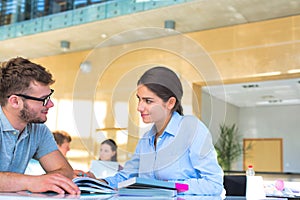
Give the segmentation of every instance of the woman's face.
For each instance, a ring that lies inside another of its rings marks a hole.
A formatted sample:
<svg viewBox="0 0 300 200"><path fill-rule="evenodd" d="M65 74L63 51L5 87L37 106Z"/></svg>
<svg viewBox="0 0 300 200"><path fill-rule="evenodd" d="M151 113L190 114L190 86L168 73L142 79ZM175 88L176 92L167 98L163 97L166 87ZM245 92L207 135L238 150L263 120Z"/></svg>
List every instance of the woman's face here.
<svg viewBox="0 0 300 200"><path fill-rule="evenodd" d="M167 102L163 102L163 100L145 86L143 85L139 85L137 89L138 106L137 109L140 113L143 121L145 123L154 123L158 125L161 124L161 125L165 123L165 121L169 118L171 111L171 109L175 106L170 104L170 100Z"/></svg>
<svg viewBox="0 0 300 200"><path fill-rule="evenodd" d="M105 143L101 145L100 150L100 155L99 160L106 161L111 161L113 156L117 153L116 152L112 150L111 146Z"/></svg>

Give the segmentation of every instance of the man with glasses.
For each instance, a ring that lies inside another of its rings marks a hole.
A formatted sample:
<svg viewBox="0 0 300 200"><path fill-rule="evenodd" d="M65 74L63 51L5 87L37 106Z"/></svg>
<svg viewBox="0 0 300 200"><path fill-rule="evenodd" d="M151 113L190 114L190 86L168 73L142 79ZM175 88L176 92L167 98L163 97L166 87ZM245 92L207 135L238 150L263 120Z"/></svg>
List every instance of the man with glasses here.
<svg viewBox="0 0 300 200"><path fill-rule="evenodd" d="M75 194L81 194L78 188L72 181L73 173L73 169L65 158L59 151L55 141L51 132L44 123L47 119L48 110L54 105L50 98L54 91L50 87L54 82L50 73L45 68L26 59L18 57L1 64L0 73L0 102L1 106L0 113L0 192L14 192L23 190L27 190L33 192L41 192L52 191L62 194L66 193ZM37 159L47 173L44 175L36 176L24 175L24 172L31 158Z"/></svg>

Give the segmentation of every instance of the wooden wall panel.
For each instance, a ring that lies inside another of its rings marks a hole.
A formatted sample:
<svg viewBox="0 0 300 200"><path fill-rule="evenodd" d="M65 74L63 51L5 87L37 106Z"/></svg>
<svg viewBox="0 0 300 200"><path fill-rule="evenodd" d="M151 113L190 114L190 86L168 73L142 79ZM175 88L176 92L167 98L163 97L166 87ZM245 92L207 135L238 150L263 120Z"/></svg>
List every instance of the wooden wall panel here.
<svg viewBox="0 0 300 200"><path fill-rule="evenodd" d="M282 142L282 138L245 138L243 141L244 150L245 149L250 145L252 147L244 153L244 165L243 163L244 170L246 170L248 165L253 165L255 171L268 172L282 172L283 170Z"/></svg>

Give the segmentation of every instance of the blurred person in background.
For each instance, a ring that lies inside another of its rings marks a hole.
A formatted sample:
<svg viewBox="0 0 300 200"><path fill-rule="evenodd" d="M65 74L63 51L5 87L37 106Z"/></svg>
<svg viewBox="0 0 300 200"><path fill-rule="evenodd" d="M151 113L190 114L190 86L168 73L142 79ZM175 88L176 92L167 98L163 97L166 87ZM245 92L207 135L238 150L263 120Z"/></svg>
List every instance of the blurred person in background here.
<svg viewBox="0 0 300 200"><path fill-rule="evenodd" d="M101 143L100 147L100 151L98 160L105 162L118 162L117 160L117 151L118 147L116 143L113 139L107 139L102 142ZM81 170L77 170L79 169L74 170L74 177L87 176L94 178L96 178L95 172L93 170L91 165L91 171L85 172ZM118 163L118 171L122 170L124 168ZM107 167L110 168L110 165L108 164L107 163ZM91 161L94 162L94 161L95 160Z"/></svg>
<svg viewBox="0 0 300 200"><path fill-rule="evenodd" d="M65 131L61 130L56 130L58 131L53 131L53 135L58 147L59 151L66 157L68 151L70 151L70 144L72 140L71 136L70 135L70 134Z"/></svg>
<svg viewBox="0 0 300 200"><path fill-rule="evenodd" d="M66 157L68 151L70 151L70 144L72 140L71 136L65 131L61 130L57 130L52 132L53 135L59 150L64 157ZM25 174L32 175L39 175L47 173L45 171L40 164L38 160L34 159L31 159L25 171Z"/></svg>
<svg viewBox="0 0 300 200"><path fill-rule="evenodd" d="M111 139L107 139L102 142L100 148L99 160L106 161L111 161L118 162L117 159L117 149L118 147L115 141ZM119 163L119 169L117 170L122 170L123 168Z"/></svg>

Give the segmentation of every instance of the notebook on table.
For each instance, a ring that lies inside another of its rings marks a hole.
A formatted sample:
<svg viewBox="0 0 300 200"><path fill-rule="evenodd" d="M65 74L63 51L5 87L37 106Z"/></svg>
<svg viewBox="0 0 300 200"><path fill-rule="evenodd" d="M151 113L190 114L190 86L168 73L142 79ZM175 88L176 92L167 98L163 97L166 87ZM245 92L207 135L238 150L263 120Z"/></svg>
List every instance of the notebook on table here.
<svg viewBox="0 0 300 200"><path fill-rule="evenodd" d="M93 160L92 160L90 168L90 170L96 177L97 178L104 178L115 175L118 171L119 166L118 162L109 161Z"/></svg>

